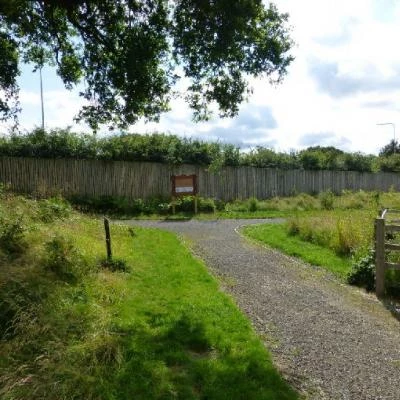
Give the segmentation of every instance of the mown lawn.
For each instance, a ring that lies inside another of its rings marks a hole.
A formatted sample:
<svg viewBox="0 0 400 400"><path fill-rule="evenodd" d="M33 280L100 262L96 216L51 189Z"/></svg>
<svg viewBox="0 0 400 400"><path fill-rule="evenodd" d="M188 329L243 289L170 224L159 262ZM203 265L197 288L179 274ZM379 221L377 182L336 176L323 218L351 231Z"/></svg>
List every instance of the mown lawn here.
<svg viewBox="0 0 400 400"><path fill-rule="evenodd" d="M219 289L219 284L179 241L174 235L163 231L115 225L111 226L114 257L122 262L104 267L105 244L102 221L81 216L73 212L63 219L36 218L37 203L22 199L10 198L1 204L0 212L30 209L29 214L22 222L25 247L12 254L6 249L0 235L0 309L1 313L0 380L0 398L5 400L20 399L197 399L298 399L296 392L284 382L272 364L270 356L244 316L229 297Z"/></svg>

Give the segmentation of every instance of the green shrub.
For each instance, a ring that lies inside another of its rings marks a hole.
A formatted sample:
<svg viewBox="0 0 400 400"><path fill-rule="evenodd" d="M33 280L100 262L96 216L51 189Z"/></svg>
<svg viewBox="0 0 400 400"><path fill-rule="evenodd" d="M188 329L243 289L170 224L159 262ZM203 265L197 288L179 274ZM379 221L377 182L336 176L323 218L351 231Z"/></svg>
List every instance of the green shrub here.
<svg viewBox="0 0 400 400"><path fill-rule="evenodd" d="M288 234L288 235L292 236L299 235L300 231L299 220L298 218L291 218L287 221L286 226Z"/></svg>
<svg viewBox="0 0 400 400"><path fill-rule="evenodd" d="M248 209L250 212L254 212L258 210L258 200L254 197L253 197L248 200Z"/></svg>
<svg viewBox="0 0 400 400"><path fill-rule="evenodd" d="M216 208L216 206L214 200L209 198L208 199L202 198L200 197L198 200L198 211L207 213L211 213L215 212Z"/></svg>
<svg viewBox="0 0 400 400"><path fill-rule="evenodd" d="M352 264L352 268L347 277L347 282L350 284L359 286L364 288L368 291L373 291L375 288L375 252L372 248L364 257L358 259Z"/></svg>
<svg viewBox="0 0 400 400"><path fill-rule="evenodd" d="M245 202L241 200L235 200L235 201L228 203L225 208L227 212L247 212L248 210L248 204Z"/></svg>
<svg viewBox="0 0 400 400"><path fill-rule="evenodd" d="M69 217L72 209L69 203L65 200L59 197L55 197L53 198L47 199L39 201L39 218L44 222L51 222L57 219L61 219Z"/></svg>
<svg viewBox="0 0 400 400"><path fill-rule="evenodd" d="M194 196L183 196L177 200L177 205L176 209L177 211L186 212L194 212Z"/></svg>
<svg viewBox="0 0 400 400"><path fill-rule="evenodd" d="M166 203L168 202L164 203L159 203L157 206L157 213L161 215L166 215L170 212L171 208L171 207L170 203Z"/></svg>
<svg viewBox="0 0 400 400"><path fill-rule="evenodd" d="M45 244L45 254L43 262L45 269L52 271L59 279L67 281L74 282L87 271L87 266L81 254L70 239L65 238L61 236L57 236Z"/></svg>
<svg viewBox="0 0 400 400"><path fill-rule="evenodd" d="M217 211L225 211L225 208L226 204L223 200L219 199L214 199L214 201L215 207Z"/></svg>
<svg viewBox="0 0 400 400"><path fill-rule="evenodd" d="M335 196L331 190L327 190L329 191L321 192L319 195L319 199L321 204L321 208L325 210L331 210L334 208L334 204Z"/></svg>
<svg viewBox="0 0 400 400"><path fill-rule="evenodd" d="M13 218L8 218L0 217L0 247L6 254L11 255L17 255L23 253L27 245L27 243L24 236L27 228L23 221L23 217L18 215Z"/></svg>
<svg viewBox="0 0 400 400"><path fill-rule="evenodd" d="M185 212L194 213L194 206L195 196L184 196L179 198L174 201L176 212ZM216 206L213 199L200 197L197 198L198 211L207 213L210 212L215 212Z"/></svg>

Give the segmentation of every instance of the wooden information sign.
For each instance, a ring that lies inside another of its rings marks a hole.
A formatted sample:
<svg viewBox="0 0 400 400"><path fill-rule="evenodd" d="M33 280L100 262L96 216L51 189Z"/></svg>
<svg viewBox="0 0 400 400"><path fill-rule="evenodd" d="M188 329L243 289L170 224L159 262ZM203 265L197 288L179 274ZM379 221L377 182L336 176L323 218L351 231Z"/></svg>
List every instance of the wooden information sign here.
<svg viewBox="0 0 400 400"><path fill-rule="evenodd" d="M197 194L197 186L196 175L176 175L172 177L172 196L176 197L188 195L193 195L193 196Z"/></svg>
<svg viewBox="0 0 400 400"><path fill-rule="evenodd" d="M173 199L177 197L188 196L194 196L194 212L197 213L197 179L196 175L175 175L171 177L172 183L172 195ZM175 204L173 200L173 212L175 215Z"/></svg>

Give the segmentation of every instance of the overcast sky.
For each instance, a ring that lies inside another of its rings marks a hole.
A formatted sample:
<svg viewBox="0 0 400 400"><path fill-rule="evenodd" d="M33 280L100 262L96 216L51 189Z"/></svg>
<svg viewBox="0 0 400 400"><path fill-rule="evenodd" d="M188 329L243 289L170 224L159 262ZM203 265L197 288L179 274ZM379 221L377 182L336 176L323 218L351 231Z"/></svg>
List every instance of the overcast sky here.
<svg viewBox="0 0 400 400"><path fill-rule="evenodd" d="M290 16L289 22L293 29L292 36L296 43L292 53L296 58L289 68L288 74L282 84L273 87L268 84L267 79L253 81L254 92L248 103L242 105L239 115L233 119L215 119L209 122L197 124L191 122L191 113L182 100L172 103L172 111L164 115L158 124L138 124L129 129L133 132L165 132L233 143L245 148L261 145L281 151L287 151L317 145L326 146L330 145L349 151L361 151L365 153L376 153L394 137L393 125L376 125L380 123L392 123L396 125L400 137L400 54L398 43L400 36L400 0L277 0L276 3L281 12L288 12ZM76 127L72 120L82 102L76 91L66 91L52 70L45 68L44 73L44 92L46 127L64 127L71 124L77 130L88 130L84 125ZM33 74L25 67L20 80L21 89L20 98L23 110L20 118L21 128L28 129L41 124L38 74Z"/></svg>

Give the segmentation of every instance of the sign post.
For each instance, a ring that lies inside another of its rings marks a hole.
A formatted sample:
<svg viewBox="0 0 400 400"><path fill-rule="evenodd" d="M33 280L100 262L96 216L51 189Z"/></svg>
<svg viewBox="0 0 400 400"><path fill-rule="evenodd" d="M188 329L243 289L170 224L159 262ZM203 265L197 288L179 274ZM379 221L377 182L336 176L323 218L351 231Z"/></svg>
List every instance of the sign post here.
<svg viewBox="0 0 400 400"><path fill-rule="evenodd" d="M197 178L194 174L192 175L174 175L171 177L172 185L173 209L173 213L175 214L175 208L174 199L177 197L190 196L194 196L194 212L197 213Z"/></svg>

